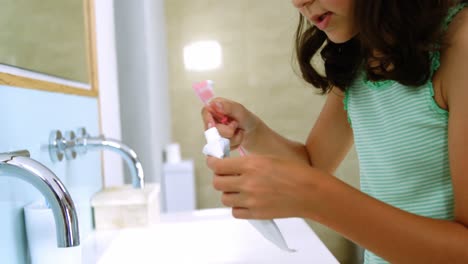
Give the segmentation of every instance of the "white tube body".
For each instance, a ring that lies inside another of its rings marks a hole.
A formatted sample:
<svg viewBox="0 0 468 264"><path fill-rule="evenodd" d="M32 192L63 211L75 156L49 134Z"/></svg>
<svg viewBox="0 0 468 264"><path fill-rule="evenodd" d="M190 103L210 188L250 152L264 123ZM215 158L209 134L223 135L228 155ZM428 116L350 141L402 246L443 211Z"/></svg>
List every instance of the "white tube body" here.
<svg viewBox="0 0 468 264"><path fill-rule="evenodd" d="M215 126L205 131L205 135L207 142L203 149L203 154L208 155L221 159L229 156L230 150L230 144L229 139L221 137ZM283 236L276 223L272 220L248 220L251 225L264 237L269 241L276 245L280 249L290 252L295 252L295 250L289 248Z"/></svg>

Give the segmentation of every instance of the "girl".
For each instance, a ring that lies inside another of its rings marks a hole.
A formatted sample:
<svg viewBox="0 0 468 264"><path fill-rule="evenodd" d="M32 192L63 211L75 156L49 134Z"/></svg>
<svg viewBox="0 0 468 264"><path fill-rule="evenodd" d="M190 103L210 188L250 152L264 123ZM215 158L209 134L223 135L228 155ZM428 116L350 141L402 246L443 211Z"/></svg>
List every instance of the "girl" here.
<svg viewBox="0 0 468 264"><path fill-rule="evenodd" d="M296 35L296 51L303 78L326 94L327 99L323 109L305 144L291 141L274 132L256 116L239 104L222 98L215 99L202 113L206 127L216 126L222 135L230 139L232 148L243 147L251 155L222 159L207 157L207 163L214 173L213 186L223 192L222 203L232 208L233 217L245 219L266 219L286 217L303 217L322 223L365 248L365 263L468 263L468 124L468 7L468 1L434 0L291 0L302 15ZM359 157L361 176L361 190L356 190L332 175L354 142ZM312 57L319 52L324 61L326 76L320 75L311 64ZM220 114L230 117L230 123L224 126L214 118Z"/></svg>

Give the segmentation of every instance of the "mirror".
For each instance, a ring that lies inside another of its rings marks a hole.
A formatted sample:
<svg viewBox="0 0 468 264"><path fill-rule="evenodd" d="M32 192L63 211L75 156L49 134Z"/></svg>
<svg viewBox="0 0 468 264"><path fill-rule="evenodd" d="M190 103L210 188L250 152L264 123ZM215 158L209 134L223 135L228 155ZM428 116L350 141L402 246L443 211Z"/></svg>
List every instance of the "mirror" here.
<svg viewBox="0 0 468 264"><path fill-rule="evenodd" d="M96 64L95 59L94 0L1 0L0 20L3 27L0 33L0 78L0 84L18 87L36 89L89 96L97 96Z"/></svg>

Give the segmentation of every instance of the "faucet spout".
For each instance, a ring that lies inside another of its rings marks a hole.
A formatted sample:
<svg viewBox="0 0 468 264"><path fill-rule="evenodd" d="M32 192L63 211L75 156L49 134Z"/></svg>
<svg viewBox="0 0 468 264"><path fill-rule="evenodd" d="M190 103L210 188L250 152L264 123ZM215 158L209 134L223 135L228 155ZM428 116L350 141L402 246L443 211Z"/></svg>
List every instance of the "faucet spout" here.
<svg viewBox="0 0 468 264"><path fill-rule="evenodd" d="M58 247L72 247L80 245L78 222L78 218L72 198L63 184L57 176L49 169L40 163L30 158L28 150L8 153L0 153L0 176L16 177L30 183L40 191L50 206L52 210L55 222L57 233L57 243Z"/></svg>
<svg viewBox="0 0 468 264"><path fill-rule="evenodd" d="M96 149L105 149L116 152L123 158L127 165L130 171L132 179L132 183L133 187L143 189L144 187L144 174L142 165L135 151L120 141L103 137L92 137L87 136L83 137L76 138L76 147L79 152L79 149L89 150Z"/></svg>

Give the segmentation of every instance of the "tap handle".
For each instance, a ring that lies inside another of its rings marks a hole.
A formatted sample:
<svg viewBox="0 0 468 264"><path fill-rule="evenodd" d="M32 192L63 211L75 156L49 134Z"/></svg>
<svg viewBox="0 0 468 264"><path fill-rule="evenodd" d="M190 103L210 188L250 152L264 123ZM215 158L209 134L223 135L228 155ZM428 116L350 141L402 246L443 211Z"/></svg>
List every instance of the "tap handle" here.
<svg viewBox="0 0 468 264"><path fill-rule="evenodd" d="M76 158L77 154L76 150L75 152L76 141L75 143L76 137L76 136L74 132L72 131L67 131L65 134L64 142L65 144L64 153L67 160L71 160Z"/></svg>
<svg viewBox="0 0 468 264"><path fill-rule="evenodd" d="M15 157L16 157L20 156L29 158L30 156L30 154L28 150L17 150L19 151L15 151L0 153L0 162L6 162L11 160Z"/></svg>
<svg viewBox="0 0 468 264"><path fill-rule="evenodd" d="M54 162L58 162L62 161L64 156L63 149L64 148L63 143L64 139L62 134L60 130L52 130L49 136L49 148L48 146L49 151L49 155L52 161Z"/></svg>
<svg viewBox="0 0 468 264"><path fill-rule="evenodd" d="M62 161L64 157L68 160L76 159L77 154L75 150L75 139L76 137L74 131L67 131L64 136L60 130L54 130L50 133L49 140L49 153L50 157L53 162L58 162Z"/></svg>
<svg viewBox="0 0 468 264"><path fill-rule="evenodd" d="M77 136L75 141L76 143L75 149L78 154L82 155L86 154L87 150L87 145L86 147L87 141L87 139L91 137L90 136L87 131L86 128L82 127L80 127L76 129L76 134Z"/></svg>
<svg viewBox="0 0 468 264"><path fill-rule="evenodd" d="M80 128L77 128L76 132L77 138L89 138L90 136L87 131L86 128L82 127L78 127Z"/></svg>
<svg viewBox="0 0 468 264"><path fill-rule="evenodd" d="M0 155L6 155L16 157L14 156L30 157L30 152L27 150L19 150L17 151L13 151L4 153L0 153Z"/></svg>

